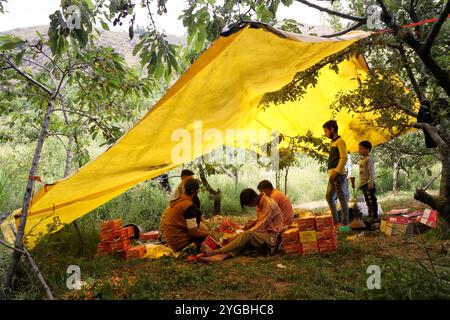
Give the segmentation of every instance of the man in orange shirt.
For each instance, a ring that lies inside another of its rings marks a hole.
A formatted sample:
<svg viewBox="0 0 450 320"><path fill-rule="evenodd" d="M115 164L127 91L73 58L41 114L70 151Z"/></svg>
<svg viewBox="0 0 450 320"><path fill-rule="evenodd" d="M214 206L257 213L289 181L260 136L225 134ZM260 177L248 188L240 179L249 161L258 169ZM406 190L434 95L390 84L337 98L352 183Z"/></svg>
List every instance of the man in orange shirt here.
<svg viewBox="0 0 450 320"><path fill-rule="evenodd" d="M274 200L268 197L264 193L258 194L252 189L244 189L240 195L240 202L242 209L246 206L255 207L256 213L256 219L249 221L245 227L245 231L239 235L227 245L217 250L205 252L206 256L210 256L220 254L225 254L234 253L249 248L260 250L269 249L271 256L276 252L278 245L279 235L282 231L282 215L280 209Z"/></svg>
<svg viewBox="0 0 450 320"><path fill-rule="evenodd" d="M169 207L166 211L165 218L162 224L162 230L169 247L176 251L181 250L192 243L200 243L211 233L205 230L200 227L201 219L201 212L195 204L193 199L197 196L200 187L198 181L194 179L188 179L184 185L184 193L177 198L171 201Z"/></svg>
<svg viewBox="0 0 450 320"><path fill-rule="evenodd" d="M264 193L275 201L278 205L282 213L283 221L283 228L289 227L293 223L293 219L294 213L292 205L288 197L284 194L278 190L274 188L270 181L266 180L262 180L257 187L259 191Z"/></svg>

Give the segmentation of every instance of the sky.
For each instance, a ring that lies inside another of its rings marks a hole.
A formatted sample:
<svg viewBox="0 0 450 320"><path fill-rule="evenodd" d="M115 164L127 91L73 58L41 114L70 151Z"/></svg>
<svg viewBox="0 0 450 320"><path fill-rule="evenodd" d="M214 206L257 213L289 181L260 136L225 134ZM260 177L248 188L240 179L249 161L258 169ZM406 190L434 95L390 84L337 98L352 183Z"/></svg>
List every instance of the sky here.
<svg viewBox="0 0 450 320"><path fill-rule="evenodd" d="M5 14L0 15L0 32L10 30L16 28L22 28L41 25L47 25L49 22L49 15L59 9L60 0L9 0L5 5ZM155 21L158 27L166 31L166 33L181 36L185 34L186 30L178 18L185 6L183 0L169 0L167 6L168 13L161 16L155 15ZM277 16L279 20L290 18L296 19L297 21L305 24L318 25L324 23L323 16L316 10L295 2L294 4L289 7L280 6ZM142 8L137 5L135 24L146 26L149 22L146 9ZM126 31L129 23L125 20L122 26L110 27L114 31ZM328 2L321 1L310 1L326 7ZM136 0L135 3L139 4L140 0Z"/></svg>

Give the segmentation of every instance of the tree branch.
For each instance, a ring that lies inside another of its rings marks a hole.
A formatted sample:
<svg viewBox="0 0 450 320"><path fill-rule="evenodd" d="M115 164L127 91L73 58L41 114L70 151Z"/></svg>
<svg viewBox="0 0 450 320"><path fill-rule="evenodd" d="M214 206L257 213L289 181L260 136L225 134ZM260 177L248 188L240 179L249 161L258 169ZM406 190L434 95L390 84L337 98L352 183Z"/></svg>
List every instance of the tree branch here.
<svg viewBox="0 0 450 320"><path fill-rule="evenodd" d="M25 58L23 58L23 61L25 61L35 65L47 71L48 72L52 71L51 70L43 65L32 60Z"/></svg>
<svg viewBox="0 0 450 320"><path fill-rule="evenodd" d="M115 136L106 128L101 125L98 119L80 111L69 109L55 109L54 112L58 111L70 113L77 114L90 120L97 124L98 127L105 133L113 137Z"/></svg>
<svg viewBox="0 0 450 320"><path fill-rule="evenodd" d="M425 97L424 93L422 91L419 86L417 81L412 70L406 55L406 53L403 46L401 44L398 48L404 67L410 79L412 85L419 99L419 101L422 101Z"/></svg>
<svg viewBox="0 0 450 320"><path fill-rule="evenodd" d="M56 63L55 62L50 56L43 51L42 47L40 47L36 45L34 45L33 48L34 48L40 53L46 57L52 64L62 72L63 72L63 71L60 66Z"/></svg>
<svg viewBox="0 0 450 320"><path fill-rule="evenodd" d="M449 152L449 147L447 143L441 138L436 127L433 126L427 123L414 123L412 126L415 128L417 128L425 130L429 133L433 140L437 145L442 154L448 154Z"/></svg>
<svg viewBox="0 0 450 320"><path fill-rule="evenodd" d="M441 29L442 26L450 13L450 0L448 0L444 8L439 17L438 21L434 24L427 37L423 46L422 47L422 51L425 52L429 52L431 49L433 42L439 33Z"/></svg>
<svg viewBox="0 0 450 320"><path fill-rule="evenodd" d="M331 9L325 8L315 4L309 2L305 0L294 0L308 6L316 9L326 13L341 17L342 18L359 22L363 22L365 23L367 19L366 17L355 16L339 12Z"/></svg>
<svg viewBox="0 0 450 320"><path fill-rule="evenodd" d="M365 21L360 21L346 29L343 30L332 34L326 35L322 35L321 37L329 38L334 37L340 36L345 34L349 32L365 25Z"/></svg>
<svg viewBox="0 0 450 320"><path fill-rule="evenodd" d="M23 254L24 254L26 253L22 250L16 248L10 245L5 241L1 239L0 240L0 244L1 244L10 249L14 251L17 251Z"/></svg>
<svg viewBox="0 0 450 320"><path fill-rule="evenodd" d="M0 217L0 225L8 218L11 213L12 212L5 212L1 214Z"/></svg>
<svg viewBox="0 0 450 320"><path fill-rule="evenodd" d="M51 96L53 93L52 91L45 86L39 82L37 81L29 75L18 68L3 52L1 55L5 60L4 61L18 73L29 82L34 85L40 88L45 91L45 92Z"/></svg>
<svg viewBox="0 0 450 320"><path fill-rule="evenodd" d="M382 21L389 27L392 28L395 35L399 40L404 42L408 44L416 53L419 57L423 63L437 81L438 85L444 89L448 96L450 96L450 77L449 73L446 69L441 67L434 58L430 55L430 51L424 51L423 48L424 46L418 41L410 30L402 28L396 24L391 14L385 5L383 0L376 0L379 4L383 11Z"/></svg>

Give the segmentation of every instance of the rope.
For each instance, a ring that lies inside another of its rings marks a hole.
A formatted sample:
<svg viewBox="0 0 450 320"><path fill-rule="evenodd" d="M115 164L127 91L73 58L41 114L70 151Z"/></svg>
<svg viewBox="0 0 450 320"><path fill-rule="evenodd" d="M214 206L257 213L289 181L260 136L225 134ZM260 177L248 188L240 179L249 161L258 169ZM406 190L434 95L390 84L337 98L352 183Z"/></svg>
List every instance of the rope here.
<svg viewBox="0 0 450 320"><path fill-rule="evenodd" d="M428 19L413 23L407 24L400 27L402 28L409 28L417 26L431 23L435 22L440 18L435 17L433 18ZM394 30L392 29L384 29L373 33L375 34L379 34L391 32ZM450 17L450 13L447 17L448 20Z"/></svg>

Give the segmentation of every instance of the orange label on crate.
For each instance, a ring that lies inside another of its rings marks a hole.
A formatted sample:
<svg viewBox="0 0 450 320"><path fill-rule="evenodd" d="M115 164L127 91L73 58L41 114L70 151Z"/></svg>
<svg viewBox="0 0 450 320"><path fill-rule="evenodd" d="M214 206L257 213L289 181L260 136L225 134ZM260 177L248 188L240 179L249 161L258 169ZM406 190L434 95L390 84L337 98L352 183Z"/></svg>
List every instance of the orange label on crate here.
<svg viewBox="0 0 450 320"><path fill-rule="evenodd" d="M317 240L317 235L315 230L310 230L312 231L301 231L299 232L300 236L300 242L303 243L312 242L316 242Z"/></svg>

